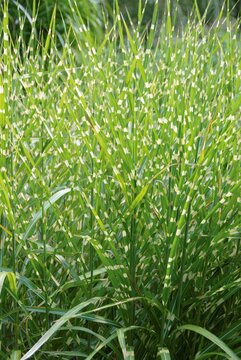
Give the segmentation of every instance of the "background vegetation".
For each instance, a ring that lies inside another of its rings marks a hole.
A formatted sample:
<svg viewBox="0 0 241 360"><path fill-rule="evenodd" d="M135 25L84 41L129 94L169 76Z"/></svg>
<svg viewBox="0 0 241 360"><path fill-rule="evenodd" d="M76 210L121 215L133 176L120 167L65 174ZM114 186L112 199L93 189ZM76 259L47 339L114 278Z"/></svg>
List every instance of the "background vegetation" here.
<svg viewBox="0 0 241 360"><path fill-rule="evenodd" d="M61 35L63 46L59 49L60 36L56 31L58 11L53 11L44 37L39 36L38 22L31 19L32 27L27 39L22 26L14 47L8 29L7 5L1 22L0 69L0 124L1 128L0 185L0 308L1 332L0 355L1 359L121 359L166 360L239 359L241 354L240 181L241 52L239 32L227 15L226 31L220 31L219 27L209 28L198 11L184 23L181 37L175 30L170 4L166 7L167 15L160 24L156 6L152 14L151 23L145 33L139 24L147 22L141 5L137 14L139 25L130 27L121 19L117 2L111 26L100 26L104 34L96 41L97 24L88 31L88 19L76 7L72 18Z"/></svg>
<svg viewBox="0 0 241 360"><path fill-rule="evenodd" d="M53 10L56 4L56 26L55 31L61 45L63 45L63 36L70 24L74 24L77 28L82 20L89 27L97 41L103 36L103 30L106 25L105 23L107 18L112 19L114 2L113 0L80 0L76 1L76 6L81 15L81 19L76 14L76 9L72 10L70 3L74 4L74 1L64 0L59 1L53 0L45 0L41 1L36 1L36 6L38 14L35 26L36 31L41 35L46 35ZM9 0L9 19L11 32L14 38L18 36L20 27L19 20L20 16L25 18L24 32L25 40L30 36L31 28L31 17L34 2L27 0ZM201 16L205 15L205 21L210 24L217 18L221 10L225 8L224 15L229 8L231 12L231 16L235 19L239 18L241 13L241 0L196 0L196 3L200 12ZM195 7L195 1L193 0L172 0L171 4L173 15L177 14L179 24L185 24ZM138 4L139 0L123 0L119 2L120 4L120 10L124 15L127 21L129 13L131 17L132 21L136 22L138 15ZM146 2L146 8L142 23L144 25L151 22L155 1L151 0L146 1L142 0L143 7ZM165 11L167 0L158 0L160 20L162 18Z"/></svg>

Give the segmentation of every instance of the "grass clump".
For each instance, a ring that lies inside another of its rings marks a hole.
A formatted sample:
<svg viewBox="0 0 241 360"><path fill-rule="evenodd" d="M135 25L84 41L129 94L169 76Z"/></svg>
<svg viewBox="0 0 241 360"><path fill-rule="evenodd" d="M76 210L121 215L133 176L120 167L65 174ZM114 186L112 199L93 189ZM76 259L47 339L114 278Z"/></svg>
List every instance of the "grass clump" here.
<svg viewBox="0 0 241 360"><path fill-rule="evenodd" d="M0 290L1 294L1 358L70 359L82 358L111 359L237 359L241 352L240 277L240 158L241 52L239 34L227 23L227 31L220 34L217 29L207 32L200 21L196 24L189 22L181 35L174 34L170 16L161 29L153 46L156 12L148 34L143 35L136 29L129 30L117 9L112 30L107 32L101 45L95 47L86 27L71 30L75 40L75 50L67 37L61 53L55 46L55 13L52 18L46 42L37 44L33 35L27 45L19 38L16 48L12 48L7 29L7 6L2 28L0 92L1 138L0 210L1 224ZM143 13L140 5L138 14L140 23Z"/></svg>

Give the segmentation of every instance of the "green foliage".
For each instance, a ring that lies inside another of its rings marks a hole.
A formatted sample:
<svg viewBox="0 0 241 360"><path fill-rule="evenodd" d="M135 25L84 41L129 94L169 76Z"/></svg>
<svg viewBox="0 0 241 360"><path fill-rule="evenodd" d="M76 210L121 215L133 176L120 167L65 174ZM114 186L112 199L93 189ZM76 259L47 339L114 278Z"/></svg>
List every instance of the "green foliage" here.
<svg viewBox="0 0 241 360"><path fill-rule="evenodd" d="M103 37L104 23L103 12L105 13L111 9L106 0L101 0L97 2L93 0L62 0L58 1L54 0L37 0L33 1L25 0L9 0L9 25L12 36L16 40L21 30L21 26L23 26L23 33L25 41L28 41L31 33L34 15L37 11L37 20L35 25L35 29L37 37L46 37L53 11L56 5L56 34L59 44L63 45L66 29L72 24L73 26L73 18L77 11L79 11L81 15L81 19L76 15L74 26L78 27L83 23L88 26L93 36L99 41Z"/></svg>
<svg viewBox="0 0 241 360"><path fill-rule="evenodd" d="M56 33L59 45L63 46L66 30L71 24L78 28L83 23L88 26L93 36L97 41L101 40L103 36L104 24L107 18L111 18L114 0L63 0L59 1L53 0L34 1L26 0L9 0L9 25L12 36L15 41L19 35L22 25L25 42L29 40L32 26L34 8L37 8L37 22L34 24L37 35L46 37L50 21L55 6L56 4ZM196 0L197 5L201 15L205 17L206 22L211 23L217 18L221 10L224 9L224 14L230 9L233 18L238 18L241 13L241 0ZM195 0L173 0L171 4L173 16L178 18L179 25L185 23L195 7ZM138 6L139 0L123 0L119 2L120 10L127 22L131 19L136 24L138 17ZM154 0L141 0L142 6L145 9L142 21L144 25L150 24L155 2ZM167 7L167 0L158 0L159 14L159 18L162 19ZM75 16L78 11L81 16L81 22L79 16ZM3 10L0 7L0 16ZM70 10L73 5L74 11Z"/></svg>
<svg viewBox="0 0 241 360"><path fill-rule="evenodd" d="M76 7L75 19L81 23L81 29L73 24L63 39L65 44L61 52L57 50L55 33L57 12L53 10L45 39L37 42L34 27L27 45L22 31L14 50L9 35L6 2L2 33L0 64L1 165L0 180L0 310L1 332L0 355L2 359L77 359L175 359L179 360L237 358L241 355L240 240L240 182L241 51L239 34L227 16L227 32L205 27L202 20L188 21L180 37L174 32L170 2L165 20L156 35L158 8L154 8L151 25L145 35L140 28L130 28L120 16L117 1L112 30L106 29L101 44L96 43ZM143 21L143 9L139 5L138 21Z"/></svg>
<svg viewBox="0 0 241 360"><path fill-rule="evenodd" d="M177 10L179 21L180 23L186 22L188 17L190 16L193 11L195 7L195 1L197 5L201 15L204 15L207 22L211 23L217 18L223 8L224 8L226 15L228 8L231 12L231 16L235 18L239 17L241 13L241 0L195 0L173 0L170 2L173 12L173 16L176 16L176 12ZM132 19L137 19L138 15L138 0L122 0L124 1L119 1L121 10L124 14L129 13ZM146 1L142 0L142 5L146 4L145 19L146 24L150 21L152 14L155 2L154 0L148 0ZM164 14L167 4L168 0L158 0L159 9L159 13L160 17Z"/></svg>

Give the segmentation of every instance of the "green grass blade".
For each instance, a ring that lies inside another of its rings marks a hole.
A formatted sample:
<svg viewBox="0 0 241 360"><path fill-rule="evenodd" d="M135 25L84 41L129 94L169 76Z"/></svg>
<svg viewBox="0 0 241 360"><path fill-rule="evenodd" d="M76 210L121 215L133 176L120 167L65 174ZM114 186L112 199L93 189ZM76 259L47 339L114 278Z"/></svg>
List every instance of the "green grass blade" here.
<svg viewBox="0 0 241 360"><path fill-rule="evenodd" d="M0 125L2 129L4 128L6 124L5 119L5 102L4 91L3 80L1 70L0 72Z"/></svg>
<svg viewBox="0 0 241 360"><path fill-rule="evenodd" d="M12 351L12 352L10 356L10 360L20 360L21 356L21 351L19 350L16 350Z"/></svg>
<svg viewBox="0 0 241 360"><path fill-rule="evenodd" d="M4 272L0 272L0 294L1 294L4 282L7 277L9 284L9 286L11 290L16 297L17 293L16 275L12 272L8 272L2 271Z"/></svg>
<svg viewBox="0 0 241 360"><path fill-rule="evenodd" d="M157 359L164 360L171 360L171 358L169 350L166 348L160 348L159 350L158 348Z"/></svg>
<svg viewBox="0 0 241 360"><path fill-rule="evenodd" d="M187 330L192 331L203 336L215 344L225 352L231 359L235 360L239 360L239 358L226 344L215 335L203 328L195 325L184 325L180 327L179 326L179 330Z"/></svg>
<svg viewBox="0 0 241 360"><path fill-rule="evenodd" d="M56 321L54 325L50 327L50 328L38 341L21 359L21 360L25 360L29 358L33 355L55 334L63 325L77 314L83 309L91 304L96 304L96 302L100 299L96 298L92 298L94 299L89 299L89 300L78 305L72 309L70 310L58 320Z"/></svg>
<svg viewBox="0 0 241 360"><path fill-rule="evenodd" d="M56 193L49 198L49 200L44 203L44 212L45 212L58 200L66 194L70 192L71 190L70 188L66 188L66 189L61 190ZM42 216L42 209L41 209L34 215L26 231L23 236L23 240L26 240L33 229L33 228L37 222Z"/></svg>

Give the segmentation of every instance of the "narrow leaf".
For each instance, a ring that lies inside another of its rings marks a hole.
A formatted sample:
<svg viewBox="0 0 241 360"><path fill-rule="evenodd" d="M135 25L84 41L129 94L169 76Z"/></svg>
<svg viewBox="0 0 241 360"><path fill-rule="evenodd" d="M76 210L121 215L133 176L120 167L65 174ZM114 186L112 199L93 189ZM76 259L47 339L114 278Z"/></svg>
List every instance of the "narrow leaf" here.
<svg viewBox="0 0 241 360"><path fill-rule="evenodd" d="M203 336L215 344L219 347L233 360L240 360L238 356L221 340L215 335L210 332L204 328L194 325L187 324L180 327L179 326L179 330L187 330L192 331L199 334Z"/></svg>

